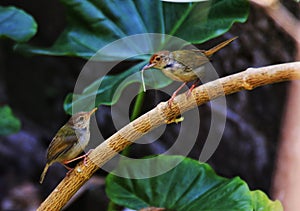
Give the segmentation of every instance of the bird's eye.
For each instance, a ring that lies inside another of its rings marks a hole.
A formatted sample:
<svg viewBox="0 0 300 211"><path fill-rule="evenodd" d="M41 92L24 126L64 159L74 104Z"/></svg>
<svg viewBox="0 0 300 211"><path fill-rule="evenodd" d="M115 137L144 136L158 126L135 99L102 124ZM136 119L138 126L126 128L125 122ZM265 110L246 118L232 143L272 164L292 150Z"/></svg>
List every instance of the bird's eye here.
<svg viewBox="0 0 300 211"><path fill-rule="evenodd" d="M83 121L84 119L84 117L81 117L80 116L79 121Z"/></svg>
<svg viewBox="0 0 300 211"><path fill-rule="evenodd" d="M160 57L156 57L155 59L156 61L160 61L162 59Z"/></svg>

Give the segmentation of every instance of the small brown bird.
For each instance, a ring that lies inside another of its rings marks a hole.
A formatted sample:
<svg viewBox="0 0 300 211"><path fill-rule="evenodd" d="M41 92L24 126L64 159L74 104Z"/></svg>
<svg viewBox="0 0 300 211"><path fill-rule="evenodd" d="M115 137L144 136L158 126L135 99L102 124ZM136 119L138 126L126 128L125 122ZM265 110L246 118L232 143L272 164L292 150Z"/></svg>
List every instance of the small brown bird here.
<svg viewBox="0 0 300 211"><path fill-rule="evenodd" d="M47 155L47 162L45 167L41 175L40 179L40 183L42 183L48 169L53 163L58 162L64 165L67 169L71 169L65 165L71 162L87 156L88 153L79 157L75 157L82 153L84 149L87 145L89 141L90 137L90 133L89 129L90 119L91 115L98 109L94 108L91 112L81 112L74 114L66 124L62 127L59 130L55 136L52 140L48 148Z"/></svg>
<svg viewBox="0 0 300 211"><path fill-rule="evenodd" d="M199 81L199 77L204 76L205 72L203 65L209 62L209 57L230 43L238 37L234 37L227 40L208 50L178 50L170 52L171 51L160 51L152 55L148 64L142 68L142 72L152 67L161 70L165 75L171 79L176 81L180 81L184 82L173 94L169 102L169 106L177 94L186 84L188 82L196 80L197 81L193 84L188 93L189 94Z"/></svg>

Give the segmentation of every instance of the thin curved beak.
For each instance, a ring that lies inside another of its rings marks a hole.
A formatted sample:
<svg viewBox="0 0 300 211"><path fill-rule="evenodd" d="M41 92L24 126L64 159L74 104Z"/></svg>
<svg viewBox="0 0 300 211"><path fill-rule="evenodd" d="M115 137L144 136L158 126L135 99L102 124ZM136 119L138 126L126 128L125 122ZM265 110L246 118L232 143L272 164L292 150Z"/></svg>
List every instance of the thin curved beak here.
<svg viewBox="0 0 300 211"><path fill-rule="evenodd" d="M149 69L155 65L156 64L149 64L145 65L142 69L142 71Z"/></svg>
<svg viewBox="0 0 300 211"><path fill-rule="evenodd" d="M146 92L145 82L144 79L144 75L143 77L144 73L144 69L145 70L149 69L155 65L156 64L148 64L144 66L141 71L141 75L143 88L144 92Z"/></svg>
<svg viewBox="0 0 300 211"><path fill-rule="evenodd" d="M89 116L91 116L98 108L97 107L95 108L89 112Z"/></svg>

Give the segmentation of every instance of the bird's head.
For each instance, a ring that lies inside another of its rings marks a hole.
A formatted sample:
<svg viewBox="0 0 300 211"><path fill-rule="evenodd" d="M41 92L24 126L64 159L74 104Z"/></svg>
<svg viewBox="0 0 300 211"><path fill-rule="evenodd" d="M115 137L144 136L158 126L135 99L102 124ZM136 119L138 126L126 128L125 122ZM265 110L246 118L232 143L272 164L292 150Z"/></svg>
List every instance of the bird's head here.
<svg viewBox="0 0 300 211"><path fill-rule="evenodd" d="M68 122L68 124L77 129L81 129L88 128L90 120L91 115L98 109L96 108L94 108L94 109L88 112L79 112L73 115Z"/></svg>
<svg viewBox="0 0 300 211"><path fill-rule="evenodd" d="M148 64L144 66L142 70L141 69L142 81L144 93L146 90L145 83L143 74L145 70L149 69L153 67L157 69L158 69L162 70L168 63L170 59L169 54L170 56L170 52L168 51L160 51L152 55L150 59Z"/></svg>
<svg viewBox="0 0 300 211"><path fill-rule="evenodd" d="M168 63L170 59L169 54L170 56L170 52L168 51L160 51L154 54L153 54L149 61L149 63L145 66L144 66L142 70L144 70L149 69L153 67L159 69L163 69Z"/></svg>

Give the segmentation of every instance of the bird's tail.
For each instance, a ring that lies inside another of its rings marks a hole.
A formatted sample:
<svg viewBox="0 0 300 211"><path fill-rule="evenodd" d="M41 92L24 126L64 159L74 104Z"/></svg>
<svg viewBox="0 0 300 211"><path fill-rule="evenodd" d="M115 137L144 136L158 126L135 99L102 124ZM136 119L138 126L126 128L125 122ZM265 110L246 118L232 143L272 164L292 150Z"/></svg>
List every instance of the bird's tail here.
<svg viewBox="0 0 300 211"><path fill-rule="evenodd" d="M46 166L45 166L40 178L40 182L39 180L40 184L42 184L45 176L47 172L50 165L49 163L46 163Z"/></svg>
<svg viewBox="0 0 300 211"><path fill-rule="evenodd" d="M209 57L214 54L214 53L218 51L233 41L239 37L236 37L238 36L234 37L223 42L212 48L211 49L202 51L203 54L205 54L205 56Z"/></svg>

